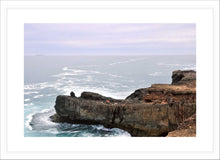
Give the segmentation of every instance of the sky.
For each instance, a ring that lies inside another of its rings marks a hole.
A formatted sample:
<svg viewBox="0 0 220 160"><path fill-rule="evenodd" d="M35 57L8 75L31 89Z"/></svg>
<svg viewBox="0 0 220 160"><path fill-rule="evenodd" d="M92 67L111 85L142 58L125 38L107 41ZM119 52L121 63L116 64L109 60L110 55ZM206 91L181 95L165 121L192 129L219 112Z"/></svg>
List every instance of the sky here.
<svg viewBox="0 0 220 160"><path fill-rule="evenodd" d="M46 55L50 56L57 55L125 55L196 55L196 25L193 23L177 23L179 24L172 23L168 24L158 23L119 23L24 23L24 55Z"/></svg>

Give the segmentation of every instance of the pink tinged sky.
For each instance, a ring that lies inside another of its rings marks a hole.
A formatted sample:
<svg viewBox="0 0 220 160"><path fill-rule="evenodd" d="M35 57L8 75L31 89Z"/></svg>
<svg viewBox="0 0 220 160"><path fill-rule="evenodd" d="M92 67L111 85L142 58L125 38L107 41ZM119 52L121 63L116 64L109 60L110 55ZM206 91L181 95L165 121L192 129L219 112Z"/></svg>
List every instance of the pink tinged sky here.
<svg viewBox="0 0 220 160"><path fill-rule="evenodd" d="M24 54L27 55L190 55L196 55L196 25L192 23L166 24L150 24L146 23L134 24L118 24L114 23L108 24L97 23L91 24L82 23L78 24L63 24L31 23L26 23L24 26Z"/></svg>

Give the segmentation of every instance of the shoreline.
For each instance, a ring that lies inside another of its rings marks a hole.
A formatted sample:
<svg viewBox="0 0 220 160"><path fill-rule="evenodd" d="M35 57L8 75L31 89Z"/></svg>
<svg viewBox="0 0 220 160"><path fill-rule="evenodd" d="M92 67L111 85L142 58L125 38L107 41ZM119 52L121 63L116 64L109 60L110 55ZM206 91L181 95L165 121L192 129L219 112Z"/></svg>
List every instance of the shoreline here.
<svg viewBox="0 0 220 160"><path fill-rule="evenodd" d="M172 131L177 130L179 125L186 119L196 113L196 71L191 70L182 71L178 70L173 72L172 79L172 84L153 84L152 87L139 89L123 100L119 100L109 97L105 97L99 94L90 92L83 92L80 97L75 97L75 95L67 96L62 96L64 95L57 96L55 108L56 114L50 117L53 122L62 122L88 124L101 124L108 128L119 128L128 132L133 136L141 137L142 136L149 137L167 136Z"/></svg>

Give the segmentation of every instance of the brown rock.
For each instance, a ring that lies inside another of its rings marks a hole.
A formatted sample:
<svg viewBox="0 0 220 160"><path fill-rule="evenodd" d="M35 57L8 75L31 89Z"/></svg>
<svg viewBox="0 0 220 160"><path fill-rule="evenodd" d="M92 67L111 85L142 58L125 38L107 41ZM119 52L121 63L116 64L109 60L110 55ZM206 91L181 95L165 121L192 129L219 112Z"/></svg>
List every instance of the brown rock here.
<svg viewBox="0 0 220 160"><path fill-rule="evenodd" d="M194 86L195 88L196 84L196 72L192 70L186 70L184 71L178 70L174 71L173 70L172 77L172 84L175 85L183 85Z"/></svg>
<svg viewBox="0 0 220 160"><path fill-rule="evenodd" d="M170 131L177 130L178 126L180 127L180 123L192 115L196 113L196 90L195 85L191 85L192 78L185 78L184 83L178 84L185 77L179 78L174 76L174 81L175 85L161 84L155 84L150 87L137 90L124 100L119 100L108 97L105 97L99 94L90 92L83 92L80 98L68 96L57 96L55 108L57 115L50 117L56 122L82 123L85 124L100 124L110 128L119 128L128 131L133 136L166 136ZM187 73L179 71L177 71L172 74L178 76L176 75L182 74L186 77L192 74L188 71ZM189 80L190 85L187 85L187 79ZM190 129L194 129L192 125Z"/></svg>
<svg viewBox="0 0 220 160"><path fill-rule="evenodd" d="M196 114L195 114L190 117L186 119L181 123L179 125L177 129L178 130L175 130L171 132L168 133L167 137L196 137Z"/></svg>

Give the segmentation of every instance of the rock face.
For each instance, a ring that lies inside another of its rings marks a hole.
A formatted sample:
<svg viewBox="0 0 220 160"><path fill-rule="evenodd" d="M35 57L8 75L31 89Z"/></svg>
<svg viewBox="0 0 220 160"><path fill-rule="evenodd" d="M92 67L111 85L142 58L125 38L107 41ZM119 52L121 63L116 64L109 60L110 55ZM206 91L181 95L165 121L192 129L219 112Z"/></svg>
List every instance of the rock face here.
<svg viewBox="0 0 220 160"><path fill-rule="evenodd" d="M167 137L196 137L196 114L193 114L192 116L186 119L181 123L179 125L177 129L178 130L173 131L168 133Z"/></svg>
<svg viewBox="0 0 220 160"><path fill-rule="evenodd" d="M172 75L172 84L175 85L185 85L195 87L196 85L196 72L192 70L180 71L182 70L176 70L178 71L174 71Z"/></svg>
<svg viewBox="0 0 220 160"><path fill-rule="evenodd" d="M143 98L146 94L147 92L147 88L143 88L136 90L136 91L127 97L126 100L143 100Z"/></svg>
<svg viewBox="0 0 220 160"><path fill-rule="evenodd" d="M119 100L108 97L105 97L99 94L90 92L83 92L79 98L75 97L61 95L57 96L55 108L57 114L51 117L54 122L67 122L72 123L95 124L101 124L109 128L119 128L128 131L133 136L166 136L171 131L176 130L181 122L196 113L196 88L191 86L195 86L195 71L174 71L172 76L173 80L172 85L166 84L155 84L148 88L138 89L124 100ZM190 86L189 88L188 82L190 82Z"/></svg>

